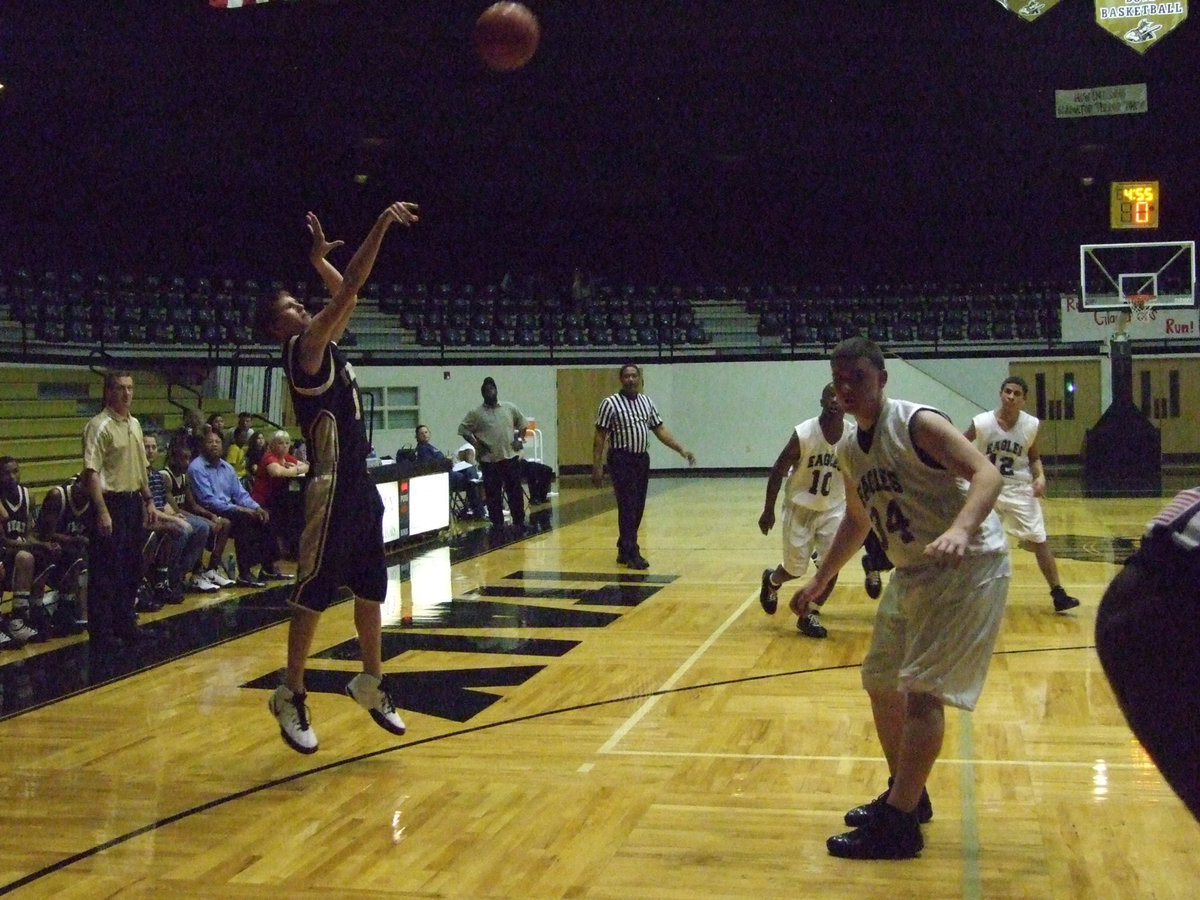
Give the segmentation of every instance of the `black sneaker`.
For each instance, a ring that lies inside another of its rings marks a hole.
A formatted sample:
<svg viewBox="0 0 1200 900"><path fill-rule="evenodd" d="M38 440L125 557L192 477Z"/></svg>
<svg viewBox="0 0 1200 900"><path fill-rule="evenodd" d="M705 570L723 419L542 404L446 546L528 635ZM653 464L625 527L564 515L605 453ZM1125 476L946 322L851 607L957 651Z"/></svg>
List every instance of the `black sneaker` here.
<svg viewBox="0 0 1200 900"><path fill-rule="evenodd" d="M806 614L798 619L797 623L797 627L800 632L806 636L813 638L823 638L827 637L828 633L827 629L821 624L818 613L814 611Z"/></svg>
<svg viewBox="0 0 1200 900"><path fill-rule="evenodd" d="M53 630L56 635L66 636L80 634L86 628L86 621L81 622L77 620L74 609L75 605L75 598L61 595L59 601L51 614Z"/></svg>
<svg viewBox="0 0 1200 900"><path fill-rule="evenodd" d="M886 801L892 787L894 779L889 777L887 790L869 803L851 809L844 816L845 823L853 827L860 827L867 824L874 816L880 806L886 805ZM919 824L929 823L933 816L931 801L926 788L922 793L915 811Z"/></svg>
<svg viewBox="0 0 1200 900"><path fill-rule="evenodd" d="M39 634L39 638L35 641L42 641L55 636L54 626L50 612L42 602L33 602L28 609L27 621Z"/></svg>
<svg viewBox="0 0 1200 900"><path fill-rule="evenodd" d="M1080 600L1067 594L1065 590L1060 586L1056 586L1051 591L1051 595L1056 613L1061 613L1080 606Z"/></svg>
<svg viewBox="0 0 1200 900"><path fill-rule="evenodd" d="M874 570L867 570L865 576L864 584L867 595L872 599L878 599L882 591L882 583L880 573Z"/></svg>
<svg viewBox="0 0 1200 900"><path fill-rule="evenodd" d="M827 850L833 856L852 859L908 859L917 857L923 848L923 839L916 813L907 813L883 803L874 813L868 823L849 832L827 838Z"/></svg>
<svg viewBox="0 0 1200 900"><path fill-rule="evenodd" d="M644 570L649 568L649 562L643 557L639 555L634 555L627 558L624 564L629 568L637 570Z"/></svg>
<svg viewBox="0 0 1200 900"><path fill-rule="evenodd" d="M139 587L135 603L135 608L137 612L154 613L160 611L163 605L154 598L152 588L147 584L144 583Z"/></svg>
<svg viewBox="0 0 1200 900"><path fill-rule="evenodd" d="M759 598L760 604L767 615L774 615L777 610L778 597L777 594L778 589L771 581L771 577L773 570L768 568L763 570L760 589Z"/></svg>

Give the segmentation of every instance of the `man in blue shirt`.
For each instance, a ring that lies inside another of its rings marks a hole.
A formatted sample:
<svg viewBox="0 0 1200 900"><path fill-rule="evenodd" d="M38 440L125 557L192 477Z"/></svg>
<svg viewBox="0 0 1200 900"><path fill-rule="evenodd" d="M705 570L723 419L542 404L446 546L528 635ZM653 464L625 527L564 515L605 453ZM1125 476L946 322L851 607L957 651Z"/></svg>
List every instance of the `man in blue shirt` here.
<svg viewBox="0 0 1200 900"><path fill-rule="evenodd" d="M267 527L269 515L247 492L232 466L223 459L223 442L220 434L213 430L202 439L202 452L187 468L193 495L198 503L213 513L231 521L238 569L237 585L245 587L264 587L266 580L280 580L289 578L277 570L275 543ZM253 570L255 565L260 566L257 579Z"/></svg>

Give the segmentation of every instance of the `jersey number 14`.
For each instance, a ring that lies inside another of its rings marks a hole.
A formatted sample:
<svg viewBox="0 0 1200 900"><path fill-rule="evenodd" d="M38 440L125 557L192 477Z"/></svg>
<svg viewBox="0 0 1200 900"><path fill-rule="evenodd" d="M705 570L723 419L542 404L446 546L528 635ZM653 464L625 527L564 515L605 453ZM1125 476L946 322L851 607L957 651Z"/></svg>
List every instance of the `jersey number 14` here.
<svg viewBox="0 0 1200 900"><path fill-rule="evenodd" d="M891 535L897 535L902 543L907 544L914 540L910 523L897 501L893 499L888 502L886 509L886 528L882 522L877 508L870 508L869 513L873 529L878 537L886 554L888 548Z"/></svg>

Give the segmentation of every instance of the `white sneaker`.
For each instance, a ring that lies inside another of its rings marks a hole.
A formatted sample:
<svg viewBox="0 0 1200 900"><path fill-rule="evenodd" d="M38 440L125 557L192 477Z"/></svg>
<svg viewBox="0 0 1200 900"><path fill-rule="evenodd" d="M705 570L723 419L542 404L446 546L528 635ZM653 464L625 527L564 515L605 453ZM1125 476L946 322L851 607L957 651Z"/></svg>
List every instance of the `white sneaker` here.
<svg viewBox="0 0 1200 900"><path fill-rule="evenodd" d="M204 593L213 592L219 590L218 586L209 580L204 574L195 573L190 576L189 583L190 589Z"/></svg>
<svg viewBox="0 0 1200 900"><path fill-rule="evenodd" d="M316 752L318 745L317 737L311 725L306 704L306 694L295 694L285 685L279 685L268 700L269 710L278 722L281 735L286 744L300 753L309 754Z"/></svg>
<svg viewBox="0 0 1200 900"><path fill-rule="evenodd" d="M236 582L228 577L222 572L215 568L202 573L202 577L213 585L218 589L234 586Z"/></svg>
<svg viewBox="0 0 1200 900"><path fill-rule="evenodd" d="M346 686L346 693L371 714L377 724L392 734L403 735L406 729L404 722L397 713L388 692L383 688L381 680L364 672L355 676Z"/></svg>
<svg viewBox="0 0 1200 900"><path fill-rule="evenodd" d="M18 646L39 639L39 632L25 622L21 614L15 612L8 620L4 629Z"/></svg>

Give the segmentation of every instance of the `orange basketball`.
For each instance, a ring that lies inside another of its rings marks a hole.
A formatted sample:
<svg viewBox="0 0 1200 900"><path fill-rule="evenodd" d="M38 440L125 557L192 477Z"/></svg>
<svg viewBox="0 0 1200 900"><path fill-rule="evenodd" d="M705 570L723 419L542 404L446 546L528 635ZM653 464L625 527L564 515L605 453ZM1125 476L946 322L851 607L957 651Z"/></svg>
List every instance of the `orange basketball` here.
<svg viewBox="0 0 1200 900"><path fill-rule="evenodd" d="M504 72L516 70L526 64L533 56L537 49L540 37L540 28L537 18L526 6L515 2L497 2L488 7L476 21L473 38L476 50L484 64L492 70Z"/></svg>

